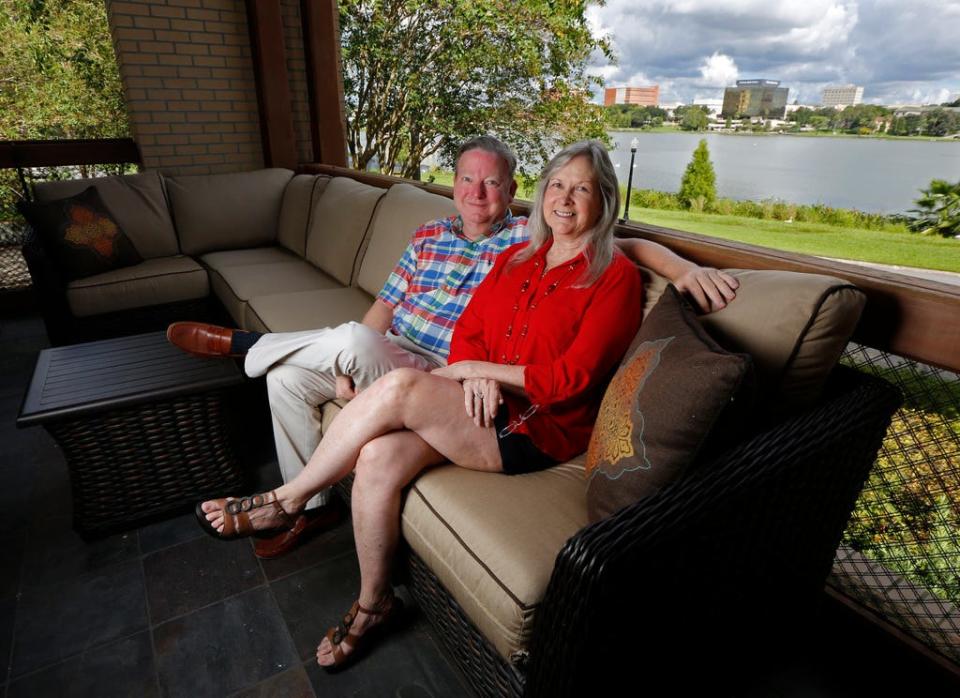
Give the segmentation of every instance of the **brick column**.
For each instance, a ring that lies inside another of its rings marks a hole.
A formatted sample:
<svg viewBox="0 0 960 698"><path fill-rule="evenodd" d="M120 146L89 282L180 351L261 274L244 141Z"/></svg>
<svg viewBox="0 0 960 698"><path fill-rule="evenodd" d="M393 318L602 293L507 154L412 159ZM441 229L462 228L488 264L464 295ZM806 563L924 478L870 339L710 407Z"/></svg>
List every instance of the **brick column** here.
<svg viewBox="0 0 960 698"><path fill-rule="evenodd" d="M140 148L145 166L179 174L203 174L254 169L263 166L256 88L252 68L250 43L244 0L107 0L107 9L133 135Z"/></svg>

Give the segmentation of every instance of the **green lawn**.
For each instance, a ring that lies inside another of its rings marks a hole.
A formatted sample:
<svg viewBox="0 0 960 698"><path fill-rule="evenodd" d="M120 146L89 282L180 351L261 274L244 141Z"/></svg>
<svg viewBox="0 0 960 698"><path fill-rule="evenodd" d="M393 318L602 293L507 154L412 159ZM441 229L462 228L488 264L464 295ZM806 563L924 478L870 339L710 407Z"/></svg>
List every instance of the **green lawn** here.
<svg viewBox="0 0 960 698"><path fill-rule="evenodd" d="M955 272L960 272L960 240L897 232L879 231L840 227L814 223L787 223L782 221L631 207L631 221L639 222L782 250L832 258L854 260ZM452 186L453 172L438 171L431 173L436 183ZM521 185L516 198L531 199L533 194Z"/></svg>
<svg viewBox="0 0 960 698"><path fill-rule="evenodd" d="M631 210L630 220L783 250L828 257L956 272L960 272L960 240L905 233L845 228L813 223L788 223L780 221L640 208Z"/></svg>

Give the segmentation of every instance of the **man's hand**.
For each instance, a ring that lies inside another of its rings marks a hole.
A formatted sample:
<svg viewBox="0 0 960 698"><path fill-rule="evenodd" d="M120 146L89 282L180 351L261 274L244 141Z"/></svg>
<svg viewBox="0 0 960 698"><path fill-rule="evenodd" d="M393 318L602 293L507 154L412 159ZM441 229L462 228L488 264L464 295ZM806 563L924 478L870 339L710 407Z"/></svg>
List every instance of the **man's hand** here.
<svg viewBox="0 0 960 698"><path fill-rule="evenodd" d="M353 399L359 392L356 388L352 377L345 375L338 375L335 379L335 395L337 398L349 400Z"/></svg>
<svg viewBox="0 0 960 698"><path fill-rule="evenodd" d="M465 379L462 384L464 392L464 401L467 415L472 418L478 427L493 427L493 421L498 409L503 403L499 382L491 379L478 378L480 379Z"/></svg>
<svg viewBox="0 0 960 698"><path fill-rule="evenodd" d="M703 313L709 313L725 307L727 303L733 300L736 295L736 290L739 286L739 281L729 274L711 267L693 266L673 281L674 285L683 293L693 300Z"/></svg>

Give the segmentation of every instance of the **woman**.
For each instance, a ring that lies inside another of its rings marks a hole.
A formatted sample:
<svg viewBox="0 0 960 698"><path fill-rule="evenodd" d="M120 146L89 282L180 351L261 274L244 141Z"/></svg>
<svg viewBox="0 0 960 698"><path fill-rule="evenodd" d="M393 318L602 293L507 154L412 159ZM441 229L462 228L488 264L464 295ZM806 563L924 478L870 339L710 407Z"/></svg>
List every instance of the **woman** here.
<svg viewBox="0 0 960 698"><path fill-rule="evenodd" d="M600 142L590 141L570 145L550 161L538 185L529 225L531 241L503 252L456 325L448 366L428 373L410 369L396 370L381 378L346 405L329 429L301 475L273 492L240 499L207 501L198 506L198 516L212 534L227 538L284 523L315 493L354 471L352 510L361 577L360 596L339 628L332 628L317 648L318 663L329 668L341 666L395 617L400 605L390 586L390 566L399 536L402 489L424 469L447 460L470 469L510 473L542 469L585 451L605 385L639 326L642 288L638 270L613 249L613 228L619 209L619 187L610 159Z"/></svg>

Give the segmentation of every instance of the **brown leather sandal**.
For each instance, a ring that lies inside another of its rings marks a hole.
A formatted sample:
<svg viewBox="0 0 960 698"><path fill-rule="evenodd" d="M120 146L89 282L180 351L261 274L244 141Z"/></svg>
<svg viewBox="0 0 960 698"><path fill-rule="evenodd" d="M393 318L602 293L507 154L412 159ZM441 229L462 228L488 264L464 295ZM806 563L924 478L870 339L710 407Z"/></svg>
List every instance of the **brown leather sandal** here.
<svg viewBox="0 0 960 698"><path fill-rule="evenodd" d="M195 508L195 514L203 530L215 538L223 540L231 540L248 536L260 530L254 528L248 514L251 510L266 506L271 506L280 514L288 528L292 528L296 521L296 515L289 514L280 506L275 490L271 492L233 499L220 499L210 500L219 506L223 514L224 522L223 530L219 531L207 520L206 515L202 508L202 503L198 503Z"/></svg>
<svg viewBox="0 0 960 698"><path fill-rule="evenodd" d="M358 599L337 626L329 629L325 636L331 645L334 661L333 665L325 665L321 667L329 672L335 672L344 668L368 651L376 636L381 634L397 621L403 607L403 601L397 597L391 592L389 596L389 606L383 610L375 610L361 607ZM362 635L353 634L349 631L359 611L374 616L379 615L384 617L381 622L365 631ZM350 654L344 654L340 646L346 641L352 648Z"/></svg>

